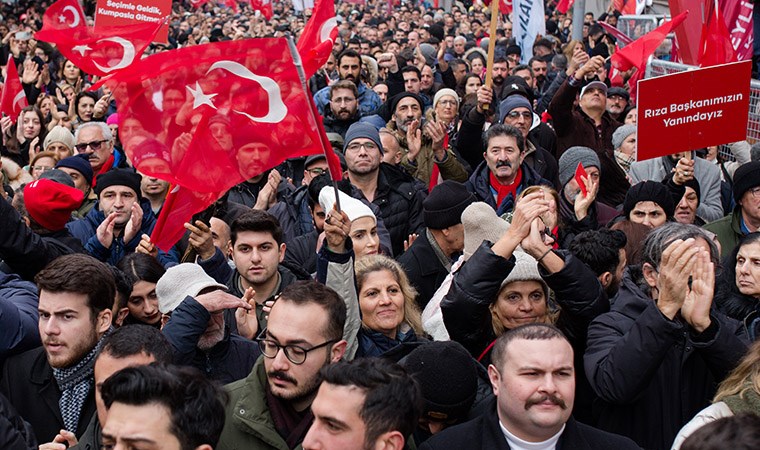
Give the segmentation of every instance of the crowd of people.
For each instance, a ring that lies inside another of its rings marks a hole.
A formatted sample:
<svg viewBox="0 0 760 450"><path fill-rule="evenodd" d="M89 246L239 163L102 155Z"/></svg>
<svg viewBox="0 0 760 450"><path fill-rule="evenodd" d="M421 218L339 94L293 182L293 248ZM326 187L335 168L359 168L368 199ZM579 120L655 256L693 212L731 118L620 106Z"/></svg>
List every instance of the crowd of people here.
<svg viewBox="0 0 760 450"><path fill-rule="evenodd" d="M583 16L583 39L572 39L572 16L546 3L546 32L528 49L516 45L509 16L499 16L495 36L489 36L490 9L465 1L336 3L338 34L327 62L307 83L342 168L342 181L333 183L325 154L289 159L237 185L185 225L186 233L169 251L158 250L150 238L161 215L173 213L165 202L170 183L136 171L123 142L142 125L121 112L108 86L88 91L98 80L61 55L54 45L33 39L50 2L20 1L2 6L0 61L14 60L29 105L17 116L0 118L3 196L0 207L0 447L6 449L414 449L760 449L760 146L742 141L637 161L637 110L628 82L633 73L615 73L608 62L616 41L599 22L615 27L621 15L612 2L607 13ZM300 35L315 7L307 1L275 2L269 20L245 2L237 6L174 2L167 43L150 45L147 54L230 40ZM171 127L193 101L190 91L175 87L155 91L151 106L161 113L161 127ZM234 129L216 127L207 123L215 139L235 141ZM92 26L95 1L83 5ZM495 39L493 64L488 66L487 48Z"/></svg>

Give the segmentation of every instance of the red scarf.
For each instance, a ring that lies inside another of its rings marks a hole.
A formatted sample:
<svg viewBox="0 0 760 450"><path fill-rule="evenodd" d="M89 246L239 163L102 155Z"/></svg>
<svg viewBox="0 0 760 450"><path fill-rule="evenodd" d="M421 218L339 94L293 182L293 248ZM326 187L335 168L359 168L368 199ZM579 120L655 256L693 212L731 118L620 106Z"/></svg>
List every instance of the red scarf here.
<svg viewBox="0 0 760 450"><path fill-rule="evenodd" d="M97 180L97 176L104 174L105 173L109 171L112 167L114 163L114 159L115 159L113 154L111 154L108 159L101 168L97 174L98 175L93 179L92 186L93 189L96 185Z"/></svg>
<svg viewBox="0 0 760 450"><path fill-rule="evenodd" d="M508 185L504 185L500 183L493 173L489 171L489 175L490 183L491 187L497 192L497 210L504 199L510 194L512 194L513 198L516 198L517 193L516 192L517 188L520 184L522 176L521 168L518 168L517 174L515 178L512 183Z"/></svg>

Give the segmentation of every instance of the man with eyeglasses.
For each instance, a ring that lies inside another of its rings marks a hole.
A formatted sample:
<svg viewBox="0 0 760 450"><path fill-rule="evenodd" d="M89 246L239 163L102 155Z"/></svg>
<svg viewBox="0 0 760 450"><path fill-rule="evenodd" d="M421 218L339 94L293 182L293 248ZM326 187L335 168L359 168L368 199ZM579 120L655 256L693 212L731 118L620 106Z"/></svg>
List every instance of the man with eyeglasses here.
<svg viewBox="0 0 760 450"><path fill-rule="evenodd" d="M336 133L344 138L349 126L359 120L358 105L358 91L355 84L351 81L347 80L341 80L330 86L330 102L329 107L324 118L324 124L326 132Z"/></svg>
<svg viewBox="0 0 760 450"><path fill-rule="evenodd" d="M114 144L112 132L108 126L103 122L89 122L81 125L77 128L75 135L76 143L75 148L78 153L83 154L87 154L93 171L97 175L104 173L114 168L122 168L129 167L126 158L119 152L114 152Z"/></svg>
<svg viewBox="0 0 760 450"><path fill-rule="evenodd" d="M728 254L738 243L742 236L754 232L760 231L760 175L760 162L754 161L743 164L737 169L733 178L733 195L736 205L731 214L706 225L704 228L711 232L716 234L724 254Z"/></svg>
<svg viewBox="0 0 760 450"><path fill-rule="evenodd" d="M383 150L377 128L367 123L358 122L351 126L347 133L343 149L347 166L348 178L352 186L352 196L359 199L365 199L379 207L380 211L379 216L390 233L393 255L400 255L404 250L404 242L411 234L416 233L423 228L422 205L424 194L419 182L400 169L382 162ZM420 100L412 100L417 107L421 109ZM415 94L404 93L402 98L411 97Z"/></svg>
<svg viewBox="0 0 760 450"><path fill-rule="evenodd" d="M367 115L381 106L380 96L361 81L362 60L360 55L354 50L346 49L337 57L338 72L340 80L346 80L351 81L356 85L358 94L357 98L358 102L359 115ZM328 86L314 94L314 100L320 114L324 117L329 109L330 97L330 87Z"/></svg>
<svg viewBox="0 0 760 450"><path fill-rule="evenodd" d="M175 364L195 367L203 372L208 378L221 383L231 383L247 376L260 354L259 348L253 341L244 338L231 330L225 319L224 310L229 309L236 309L236 315L257 330L257 322L254 309L248 303L249 297L238 298L226 292L228 287L215 281L198 264L184 263L169 268L156 285L156 293L158 297L159 310L162 314L162 332L173 346Z"/></svg>
<svg viewBox="0 0 760 450"><path fill-rule="evenodd" d="M271 308L267 328L261 334L258 341L262 354L248 377L225 386L230 398L226 411L225 426L218 445L218 450L249 449L291 449L299 447L315 418L310 408L321 382L320 371L323 367L341 361L348 343L342 338L347 313L345 304L335 291L314 281L296 282L285 289Z"/></svg>

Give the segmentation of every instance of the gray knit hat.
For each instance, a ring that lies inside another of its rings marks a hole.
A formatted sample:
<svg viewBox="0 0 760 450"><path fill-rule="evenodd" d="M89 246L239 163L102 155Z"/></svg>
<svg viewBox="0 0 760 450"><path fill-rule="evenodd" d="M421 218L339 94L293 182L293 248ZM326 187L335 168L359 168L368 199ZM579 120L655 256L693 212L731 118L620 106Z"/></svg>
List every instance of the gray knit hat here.
<svg viewBox="0 0 760 450"><path fill-rule="evenodd" d="M536 281L541 284L545 295L548 300L548 286L541 276L538 270L538 264L535 258L520 250L516 250L513 254L516 260L515 266L507 277L501 284L500 290L510 283L516 281Z"/></svg>
<svg viewBox="0 0 760 450"><path fill-rule="evenodd" d="M601 171L601 165L598 155L591 148L580 146L574 146L567 149L561 156L558 162L559 178L560 185L564 186L574 177L578 164L581 163L584 168L595 167Z"/></svg>
<svg viewBox="0 0 760 450"><path fill-rule="evenodd" d="M195 297L203 290L207 288L214 287L227 290L227 286L216 282L213 278L206 274L201 266L193 263L184 263L169 268L156 284L156 293L158 297L159 311L164 314L170 313L188 296Z"/></svg>
<svg viewBox="0 0 760 450"><path fill-rule="evenodd" d="M48 146L54 143L60 143L64 145L73 152L74 148L76 142L73 134L66 128L57 124L47 135L43 142L43 149L47 150Z"/></svg>
<svg viewBox="0 0 760 450"><path fill-rule="evenodd" d="M632 134L636 133L637 129L637 126L633 124L626 124L617 128L614 132L612 138L613 149L619 149L625 139Z"/></svg>
<svg viewBox="0 0 760 450"><path fill-rule="evenodd" d="M464 227L464 257L467 261L481 244L485 240L495 243L509 228L510 224L506 221L497 216L495 210L485 202L475 202L468 206L462 213L462 223Z"/></svg>
<svg viewBox="0 0 760 450"><path fill-rule="evenodd" d="M344 155L347 148L352 141L358 138L364 138L372 140L378 147L382 155L384 150L380 139L378 129L374 126L368 123L362 122L356 122L350 126L346 133L343 148Z"/></svg>

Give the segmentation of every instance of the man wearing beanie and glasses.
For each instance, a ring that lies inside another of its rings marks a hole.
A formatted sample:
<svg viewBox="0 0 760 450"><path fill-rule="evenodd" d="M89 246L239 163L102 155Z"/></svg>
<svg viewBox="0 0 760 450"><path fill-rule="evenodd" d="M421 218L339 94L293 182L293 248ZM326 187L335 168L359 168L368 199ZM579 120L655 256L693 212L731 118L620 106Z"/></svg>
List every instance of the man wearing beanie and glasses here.
<svg viewBox="0 0 760 450"><path fill-rule="evenodd" d="M404 250L404 242L410 234L417 233L423 227L422 208L423 192L413 178L401 170L382 162L383 149L377 128L367 123L358 122L352 125L347 132L343 149L348 171L348 178L352 186L352 196L360 199L364 198L380 208L380 216L391 237L393 255L400 255Z"/></svg>
<svg viewBox="0 0 760 450"><path fill-rule="evenodd" d="M447 180L435 187L423 202L423 217L426 228L403 255L398 258L418 293L417 302L422 311L430 299L450 271L453 263L464 248L464 230L461 217L465 208L475 201L475 197L461 184L454 181Z"/></svg>
<svg viewBox="0 0 760 450"><path fill-rule="evenodd" d="M10 273L16 273L24 279L32 281L35 275L58 256L84 251L81 244L66 229L66 224L71 218L72 211L76 210L82 202L83 195L79 190L75 189L70 177L59 170L51 170L44 173L40 179L26 185L23 191L14 197L13 206L7 201L0 200L0 258L3 262L0 266L0 270Z"/></svg>
<svg viewBox="0 0 760 450"><path fill-rule="evenodd" d="M738 243L741 236L760 230L760 174L760 161L752 161L739 167L734 174L733 183L733 195L736 206L731 214L706 225L704 228L716 234L724 254L728 254Z"/></svg>
<svg viewBox="0 0 760 450"><path fill-rule="evenodd" d="M128 253L134 252L140 244L143 235L150 235L156 223L156 218L151 209L150 203L141 197L141 176L131 169L114 169L97 176L95 192L98 197L98 202L85 218L68 224L69 231L82 242L86 251L100 260L114 265ZM169 262L177 262L176 256L159 251L158 255L159 261L165 264Z"/></svg>

